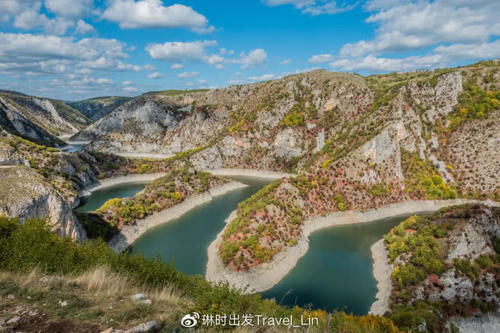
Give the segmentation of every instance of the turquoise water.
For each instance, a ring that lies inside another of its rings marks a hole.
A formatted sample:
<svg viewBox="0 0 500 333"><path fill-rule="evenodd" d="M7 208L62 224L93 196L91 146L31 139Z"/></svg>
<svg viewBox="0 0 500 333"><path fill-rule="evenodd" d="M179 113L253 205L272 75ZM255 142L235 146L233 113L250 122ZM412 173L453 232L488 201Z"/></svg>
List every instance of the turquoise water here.
<svg viewBox="0 0 500 333"><path fill-rule="evenodd" d="M336 309L359 315L367 314L374 300L377 291L376 284L372 271L372 263L370 247L393 227L401 222L406 217L398 217L361 224L339 226L331 227L317 231L310 235L310 243L309 250L290 273L274 287L268 291L263 293L264 297L275 299L277 303L290 306L306 306L310 304L314 307L330 311Z"/></svg>
<svg viewBox="0 0 500 333"><path fill-rule="evenodd" d="M308 252L285 278L269 291L262 293L265 298L274 298L279 304L291 306L298 305L330 310L337 309L358 314L366 314L375 298L377 282L373 279L370 246L406 217L399 217L362 224L331 227L313 233L310 237L310 247ZM207 261L207 248L224 226L224 221L240 202L246 199L270 181L256 178L236 177L238 181L248 184L248 187L229 192L191 210L180 218L151 229L139 238L133 245L131 252L155 259L159 254L164 262L172 262L177 269L187 274L193 275L197 274L204 275ZM132 196L144 188L145 184L123 184L94 192L81 210L92 210L97 208L110 198Z"/></svg>
<svg viewBox="0 0 500 333"><path fill-rule="evenodd" d="M250 186L238 189L217 197L212 200L193 209L179 218L151 229L140 237L133 245L131 252L135 254L142 254L149 258L156 258L159 254L165 262L172 262L177 269L187 274L193 275L197 274L204 275L207 261L207 248L217 235L224 228L225 220L236 207L238 203L248 198L271 180L245 177L235 177L235 179Z"/></svg>
<svg viewBox="0 0 500 333"><path fill-rule="evenodd" d="M110 199L115 198L125 198L134 196L137 193L143 190L147 184L143 182L139 182L137 183L128 183L120 184L112 186L99 190L94 191L89 197L82 199L85 203L79 207L75 210L81 212L86 212L93 211L101 207L103 203Z"/></svg>

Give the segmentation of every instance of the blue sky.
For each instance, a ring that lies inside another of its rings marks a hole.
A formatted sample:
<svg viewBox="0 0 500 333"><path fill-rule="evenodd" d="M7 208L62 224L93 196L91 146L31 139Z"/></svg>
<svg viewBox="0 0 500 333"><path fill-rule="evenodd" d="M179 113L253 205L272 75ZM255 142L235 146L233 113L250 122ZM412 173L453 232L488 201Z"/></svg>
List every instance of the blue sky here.
<svg viewBox="0 0 500 333"><path fill-rule="evenodd" d="M0 0L0 89L11 89L35 95L74 100L103 95L137 95L150 90L207 88L254 82L319 68L364 74L455 66L480 60L500 57L500 22L500 2L495 0L378 0L356 1L306 0L185 0Z"/></svg>

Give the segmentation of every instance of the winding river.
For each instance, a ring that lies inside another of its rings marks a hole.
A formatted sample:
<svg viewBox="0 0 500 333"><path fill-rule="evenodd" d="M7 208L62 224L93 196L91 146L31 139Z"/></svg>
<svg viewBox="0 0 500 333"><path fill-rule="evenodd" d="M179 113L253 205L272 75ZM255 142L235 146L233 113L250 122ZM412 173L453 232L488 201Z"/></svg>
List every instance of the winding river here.
<svg viewBox="0 0 500 333"><path fill-rule="evenodd" d="M359 224L330 227L311 234L309 251L289 274L273 288L263 293L263 297L274 298L279 304L291 306L295 305L306 306L310 304L315 308L330 310L337 309L358 314L366 314L374 300L377 289L373 274L370 247L394 226L404 218L400 217ZM133 245L131 252L155 259L159 254L162 260L173 263L178 270L191 275L199 274L204 276L207 260L207 248L224 226L225 220L236 207L238 203L248 198L271 180L251 177L231 177L250 186L229 192L191 210L178 219L151 229L141 236ZM85 211L93 210L99 207L110 198L132 196L144 188L144 183L127 184L113 186L95 191L78 210Z"/></svg>
<svg viewBox="0 0 500 333"><path fill-rule="evenodd" d="M76 209L76 211L83 212L87 212L96 210L104 204L108 200L114 198L122 198L133 197L137 193L143 190L148 183L143 182L139 182L135 183L127 183L119 184L94 191L90 196L82 200L83 204Z"/></svg>
<svg viewBox="0 0 500 333"><path fill-rule="evenodd" d="M193 275L197 274L204 275L207 261L207 248L224 226L225 220L236 207L238 203L246 199L271 181L267 179L244 177L230 177L249 186L235 190L215 198L209 202L196 207L181 217L166 224L150 229L133 244L131 254L142 254L147 257L154 258L159 254L165 262L173 262L176 268L184 273Z"/></svg>

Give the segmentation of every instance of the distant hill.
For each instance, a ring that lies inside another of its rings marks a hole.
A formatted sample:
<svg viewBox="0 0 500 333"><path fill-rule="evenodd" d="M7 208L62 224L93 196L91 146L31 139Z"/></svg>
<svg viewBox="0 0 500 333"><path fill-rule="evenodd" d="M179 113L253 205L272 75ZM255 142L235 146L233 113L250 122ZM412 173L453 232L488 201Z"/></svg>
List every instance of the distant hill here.
<svg viewBox="0 0 500 333"><path fill-rule="evenodd" d="M5 90L0 90L0 127L9 132L30 140L48 145L52 145L63 144L63 142L55 137L63 135L68 135L73 134L81 130L90 124L91 120L74 108L62 101L58 100L26 95L21 93Z"/></svg>
<svg viewBox="0 0 500 333"><path fill-rule="evenodd" d="M150 95L171 96L179 95L188 93L205 92L209 91L209 89L200 89L182 90L171 89L169 90L153 91L145 93L142 95L146 96Z"/></svg>
<svg viewBox="0 0 500 333"><path fill-rule="evenodd" d="M79 101L67 102L67 104L78 110L87 117L94 121L108 114L116 108L125 103L131 99L133 99L129 97L119 96L106 96L102 97L98 97Z"/></svg>

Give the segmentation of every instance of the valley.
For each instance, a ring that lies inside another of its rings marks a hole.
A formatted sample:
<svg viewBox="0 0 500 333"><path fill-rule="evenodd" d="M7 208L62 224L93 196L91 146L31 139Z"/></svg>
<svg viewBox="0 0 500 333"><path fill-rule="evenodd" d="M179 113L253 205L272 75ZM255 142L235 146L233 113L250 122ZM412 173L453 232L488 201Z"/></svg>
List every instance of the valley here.
<svg viewBox="0 0 500 333"><path fill-rule="evenodd" d="M56 243L34 220L43 219L49 230L75 243L60 245L80 259L64 265L47 262L47 274L68 274L74 264L82 273L95 269L89 255L122 274L135 274L127 284L139 277L154 291L167 281L180 292L192 288L184 305L176 293L173 316L164 319L161 325L174 325L183 311L257 310L269 313L317 313L323 327L362 327L372 320L373 332L416 330L423 325L430 331L441 331L445 326L462 325L469 313L479 317L498 310L499 231L500 181L500 61L490 60L463 67L366 76L317 70L263 82L206 90L155 91L132 98L104 97L70 103L0 90L0 217L0 248L13 255L23 248L27 270L15 272L23 275L33 267L36 255L15 242L17 233L22 236L30 228ZM159 318L156 309L143 315L151 320ZM0 260L12 265L14 258L0 255ZM12 218L27 223L14 227ZM126 326L139 323L135 320L125 320Z"/></svg>

